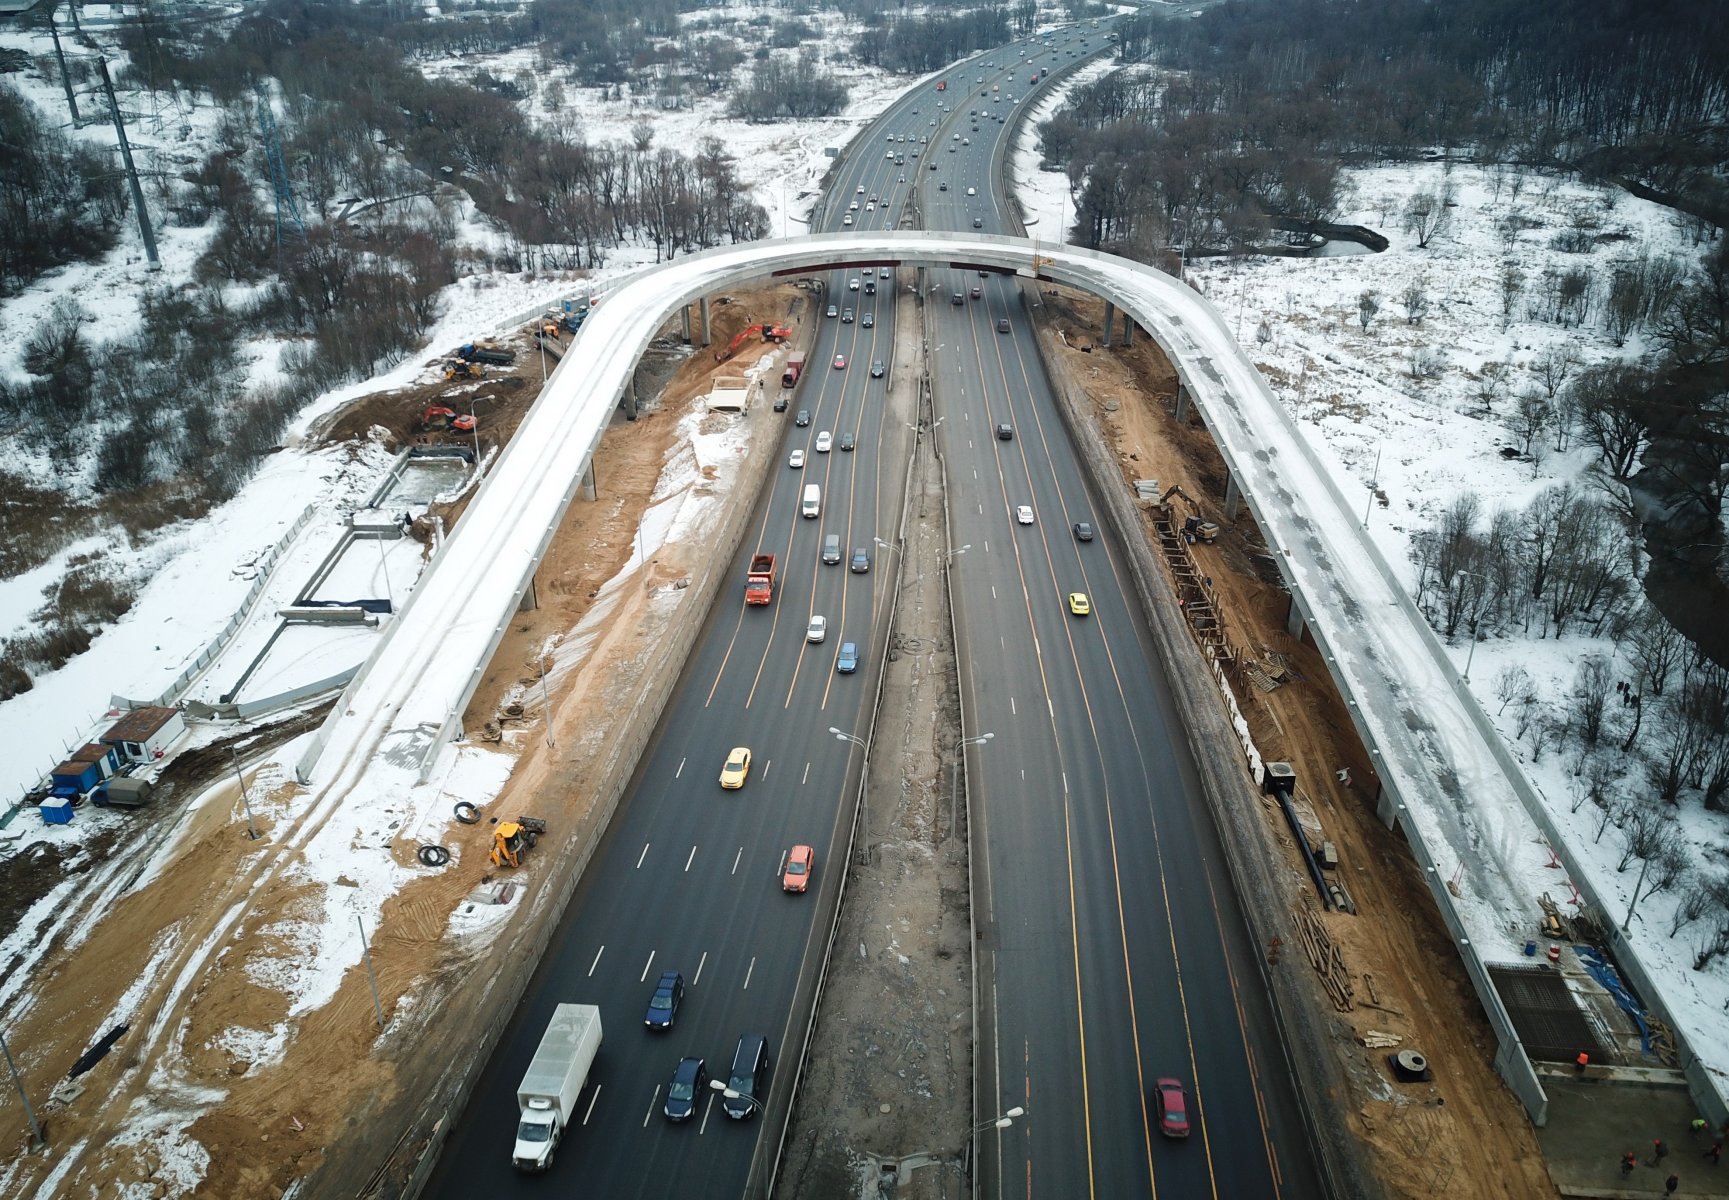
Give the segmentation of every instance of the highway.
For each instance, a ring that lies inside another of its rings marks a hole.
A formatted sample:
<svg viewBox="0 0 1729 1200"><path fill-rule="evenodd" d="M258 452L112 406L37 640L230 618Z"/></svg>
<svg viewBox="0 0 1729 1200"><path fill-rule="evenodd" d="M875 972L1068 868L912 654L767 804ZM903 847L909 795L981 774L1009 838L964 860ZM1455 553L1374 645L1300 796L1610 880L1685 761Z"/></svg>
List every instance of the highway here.
<svg viewBox="0 0 1729 1200"><path fill-rule="evenodd" d="M775 467L734 567L738 588L723 592L636 776L513 1020L443 1151L426 1195L517 1196L549 1185L609 1197L663 1197L697 1179L713 1194L756 1193L780 1128L805 1015L791 1011L798 979L818 968L824 932L813 918L837 890L857 749L827 734L830 725L860 733L892 575L875 539L895 538L914 414L884 405L897 373L892 338L909 285L941 291L924 313L953 523L958 629L969 734L996 735L970 762L983 1012L981 1118L1019 1102L1029 1115L985 1143L979 1166L989 1195L1319 1196L1280 1050L1259 997L1239 983L1256 975L1181 730L1108 537L1078 546L1069 526L1093 518L1086 485L1057 418L1012 281L940 269L896 272L871 295L848 288L857 270L829 272L816 309L854 307L856 321L821 318L806 375L786 416L783 452L806 450L804 469ZM949 73L960 87L906 95L871 126L839 166L815 230L893 227L916 185L925 227L1001 231L991 164L1008 125L962 115L1028 93L1030 68L1011 47ZM547 1181L520 1176L509 1167L517 1083L556 1002L600 1004L607 1034L579 1118ZM689 1124L671 1125L658 1112L675 1061L693 1053L724 1077L734 1042L746 1030L768 1035L774 1062L765 1119L734 1123L707 1097ZM1154 1077L1169 1072L1189 1082L1195 1135L1182 1145L1158 1137L1145 1102ZM675 1028L652 1035L639 1024L654 977L672 967L690 986ZM817 847L816 891L800 898L780 893L777 870L788 847L801 840ZM743 606L744 562L761 551L781 560L774 605ZM818 562L826 533L877 558L865 575ZM716 777L731 746L750 745L754 768L742 791L721 791ZM867 661L855 676L833 670L841 642L859 642ZM821 519L799 517L799 491L814 482L824 491ZM822 430L853 433L857 450L814 451ZM825 643L803 640L810 612L829 617ZM1093 615L1070 617L1064 596L1088 592ZM1029 51L1066 66L1077 45ZM1037 523L1016 526L1012 509L1032 504ZM1007 442L991 434L999 420L1015 428Z"/></svg>
<svg viewBox="0 0 1729 1200"><path fill-rule="evenodd" d="M979 1166L986 1196L1306 1197L1322 1195L1275 1025L1257 989L1253 954L1174 706L1121 562L1091 506L1089 485L1059 420L1015 281L992 273L932 271L933 400L946 473L955 557L951 570L968 737L994 736L969 754L969 783L981 1008L979 1121L1017 1104L1030 1115L982 1139ZM925 187L927 228L1011 233L998 205L999 113L1026 93L1027 74L999 60L953 102L958 124ZM1170 1076L1186 1084L1192 1133L1185 1142L1162 1136L1153 1099L1156 1078ZM1059 33L1049 55L1096 49ZM1070 612L1071 592L1087 594L1090 616ZM1099 531L1091 543L1076 540L1077 521ZM1033 508L1034 524L1017 523L1021 505Z"/></svg>

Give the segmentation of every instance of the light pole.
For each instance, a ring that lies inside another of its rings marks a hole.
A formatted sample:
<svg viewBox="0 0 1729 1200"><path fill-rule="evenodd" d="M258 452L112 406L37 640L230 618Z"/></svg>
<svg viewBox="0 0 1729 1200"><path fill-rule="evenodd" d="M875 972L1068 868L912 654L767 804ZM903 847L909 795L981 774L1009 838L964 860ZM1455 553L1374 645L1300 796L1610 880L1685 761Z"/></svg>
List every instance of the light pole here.
<svg viewBox="0 0 1729 1200"><path fill-rule="evenodd" d="M947 552L944 557L945 568L952 563L954 558L965 553L971 549L971 544L966 544Z"/></svg>
<svg viewBox="0 0 1729 1200"><path fill-rule="evenodd" d="M1013 1124L1013 1120L1025 1114L1025 1109L1019 1105L1006 1110L998 1117L975 1125L971 1132L976 1133L991 1128L1007 1128Z"/></svg>
<svg viewBox="0 0 1729 1200"><path fill-rule="evenodd" d="M756 1111L761 1112L764 1107L762 1103L754 1097L745 1094L729 1087L726 1082L719 1079L710 1079L709 1084L712 1090L721 1093L725 1100L735 1100L742 1099L748 1102Z"/></svg>
<svg viewBox="0 0 1729 1200"><path fill-rule="evenodd" d="M1470 679L1471 666L1474 659L1474 652L1477 641L1477 623L1474 618L1471 623L1471 639L1465 669L1461 680L1468 684ZM1453 578L1457 580L1460 576L1468 576L1477 579L1483 583L1486 589L1490 584L1490 580L1485 576L1479 573L1460 570L1456 571Z"/></svg>
<svg viewBox="0 0 1729 1200"><path fill-rule="evenodd" d="M1374 469L1369 485L1369 493L1366 501L1365 514L1363 520L1363 528L1366 530L1378 487L1378 478L1379 464L1381 460L1382 447L1378 443Z"/></svg>
<svg viewBox="0 0 1729 1200"><path fill-rule="evenodd" d="M854 825L860 826L855 832L855 841L858 846L857 862L861 865L868 865L870 852L870 825L868 809L869 763L869 744L863 739L835 727L829 727L829 731L836 739L854 744L864 752L861 796Z"/></svg>
<svg viewBox="0 0 1729 1200"><path fill-rule="evenodd" d="M899 552L902 547L890 543L878 537L873 537L873 542L880 548L886 551L895 552Z"/></svg>
<svg viewBox="0 0 1729 1200"><path fill-rule="evenodd" d="M951 810L950 837L955 836L958 829L958 776L960 764L964 759L966 747L985 744L994 738L994 733L988 732L974 737L964 737L957 742L954 759L951 764Z"/></svg>

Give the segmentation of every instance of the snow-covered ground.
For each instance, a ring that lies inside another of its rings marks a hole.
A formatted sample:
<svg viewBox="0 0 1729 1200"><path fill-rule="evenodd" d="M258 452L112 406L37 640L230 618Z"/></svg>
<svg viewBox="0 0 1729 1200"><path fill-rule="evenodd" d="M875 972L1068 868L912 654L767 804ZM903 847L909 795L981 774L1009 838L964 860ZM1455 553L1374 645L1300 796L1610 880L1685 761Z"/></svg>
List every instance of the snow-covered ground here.
<svg viewBox="0 0 1729 1200"><path fill-rule="evenodd" d="M1566 347L1586 364L1641 355L1645 349L1636 336L1617 348L1595 322L1568 329L1530 318L1528 305L1545 269L1585 264L1601 280L1640 255L1672 255L1690 263L1699 255L1688 224L1669 210L1614 190L1545 175L1514 182L1491 169L1434 164L1359 169L1346 173L1350 198L1335 220L1374 228L1392 240L1387 252L1310 258L1204 259L1188 263L1189 282L1216 305L1346 496L1359 498L1370 534L1409 592L1415 583L1410 537L1464 490L1482 497L1485 511L1522 505L1548 486L1579 481L1592 455L1578 448L1556 453L1545 434L1532 462L1507 459L1500 450L1519 441L1505 425L1517 389L1533 385L1532 366L1551 347ZM1583 781L1573 774L1574 755L1550 747L1538 757L1518 735L1517 715L1495 693L1503 667L1522 666L1555 714L1566 704L1580 658L1599 654L1614 664L1617 678L1634 678L1628 650L1607 639L1570 634L1560 639L1498 639L1449 647L1456 669L1470 671L1469 689L1500 730L1563 836L1568 852L1619 922L1626 913L1640 869L1621 869L1623 840L1613 826L1600 837L1600 810L1580 802ZM1720 959L1705 973L1691 969L1701 924L1670 936L1677 895L1641 896L1629 934L1642 965L1658 979L1665 1007L1685 1024L1694 1050L1712 1061L1729 1042L1729 966ZM1502 928L1501 915L1483 911L1485 940L1505 946L1522 942L1541 915L1536 896L1546 891L1568 912L1576 899L1564 872L1551 868L1549 851L1515 812L1509 828L1522 829L1529 842L1493 848L1526 903L1519 924ZM1023 133L1014 166L1021 205L1042 230L1059 218L1068 202L1065 175L1037 170L1036 139ZM1705 811L1696 793L1684 793L1676 813L1695 866L1706 867L1729 841L1729 817ZM1409 196L1450 190L1456 195L1450 226L1424 250L1399 225ZM1604 238L1590 256L1558 254L1548 240L1582 211L1596 215ZM1510 364L1509 385L1495 413L1482 417L1474 382L1489 363ZM1526 290L1504 325L1501 275L1509 265L1523 274ZM1424 287L1431 309L1419 323L1408 323L1398 299L1413 282ZM1508 245L1495 222L1516 209L1535 223ZM1365 333L1358 321L1358 296L1367 289L1379 293L1380 314ZM1439 375L1415 380L1409 371L1414 351L1441 356ZM1387 507L1369 501L1371 480L1388 499ZM1610 723L1626 719L1611 696ZM1447 875L1463 864L1439 863Z"/></svg>

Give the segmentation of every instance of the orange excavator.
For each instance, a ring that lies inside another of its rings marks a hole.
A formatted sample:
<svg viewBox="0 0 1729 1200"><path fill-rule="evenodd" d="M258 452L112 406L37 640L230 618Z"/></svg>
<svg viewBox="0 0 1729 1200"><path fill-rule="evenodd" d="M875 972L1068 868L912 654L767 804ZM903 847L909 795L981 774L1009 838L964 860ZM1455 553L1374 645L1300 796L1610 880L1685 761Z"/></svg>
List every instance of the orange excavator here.
<svg viewBox="0 0 1729 1200"><path fill-rule="evenodd" d="M476 418L470 414L460 414L446 406L430 406L425 410L420 423L423 432L452 432L471 433L476 427Z"/></svg>
<svg viewBox="0 0 1729 1200"><path fill-rule="evenodd" d="M753 337L760 335L761 340L766 343L786 341L794 334L790 328L766 323L760 323L747 326L738 333L724 350L715 352L716 362L723 362L733 356L742 345Z"/></svg>

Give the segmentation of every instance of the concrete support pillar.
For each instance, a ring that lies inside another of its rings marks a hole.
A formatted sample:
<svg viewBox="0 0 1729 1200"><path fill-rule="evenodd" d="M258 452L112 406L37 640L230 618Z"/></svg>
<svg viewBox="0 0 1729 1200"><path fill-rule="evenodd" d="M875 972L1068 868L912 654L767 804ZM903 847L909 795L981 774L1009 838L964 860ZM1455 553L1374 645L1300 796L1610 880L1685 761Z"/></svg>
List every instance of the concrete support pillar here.
<svg viewBox="0 0 1729 1200"><path fill-rule="evenodd" d="M627 420L633 421L637 420L639 413L637 394L636 378L634 372L626 387L619 406L625 413ZM685 312L688 318L688 307Z"/></svg>
<svg viewBox="0 0 1729 1200"><path fill-rule="evenodd" d="M1124 330L1123 343L1125 348L1131 346L1134 332L1134 321L1130 313L1124 312L1123 317Z"/></svg>
<svg viewBox="0 0 1729 1200"><path fill-rule="evenodd" d="M1242 500L1241 491L1235 478L1233 474L1227 478L1227 486L1224 501L1224 516L1227 521L1235 521L1239 513Z"/></svg>
<svg viewBox="0 0 1729 1200"><path fill-rule="evenodd" d="M1292 637L1300 640L1305 626L1305 621L1296 597L1292 595L1289 602L1289 608L1286 621L1286 630Z"/></svg>
<svg viewBox="0 0 1729 1200"><path fill-rule="evenodd" d="M705 297L699 300L701 345L705 347L709 345L711 340L710 331L710 312L708 299Z"/></svg>
<svg viewBox="0 0 1729 1200"><path fill-rule="evenodd" d="M1377 783L1376 798L1376 815L1386 828L1394 829L1401 807L1393 795Z"/></svg>
<svg viewBox="0 0 1729 1200"><path fill-rule="evenodd" d="M1191 395L1183 384L1179 383L1175 403L1175 419L1179 425L1185 422L1191 405Z"/></svg>
<svg viewBox="0 0 1729 1200"><path fill-rule="evenodd" d="M1113 327L1115 322L1116 310L1114 304L1110 301L1106 301L1105 305L1103 325L1103 336L1102 345L1107 348L1112 345Z"/></svg>
<svg viewBox="0 0 1729 1200"><path fill-rule="evenodd" d="M519 612L531 611L538 608L537 580L535 575L531 574L518 608Z"/></svg>
<svg viewBox="0 0 1729 1200"><path fill-rule="evenodd" d="M580 491L583 499L594 502L597 498L597 486L592 461L580 481Z"/></svg>
<svg viewBox="0 0 1729 1200"><path fill-rule="evenodd" d="M683 305L681 309L682 337L685 344L689 345L692 340L692 329L690 309L688 305Z"/></svg>

